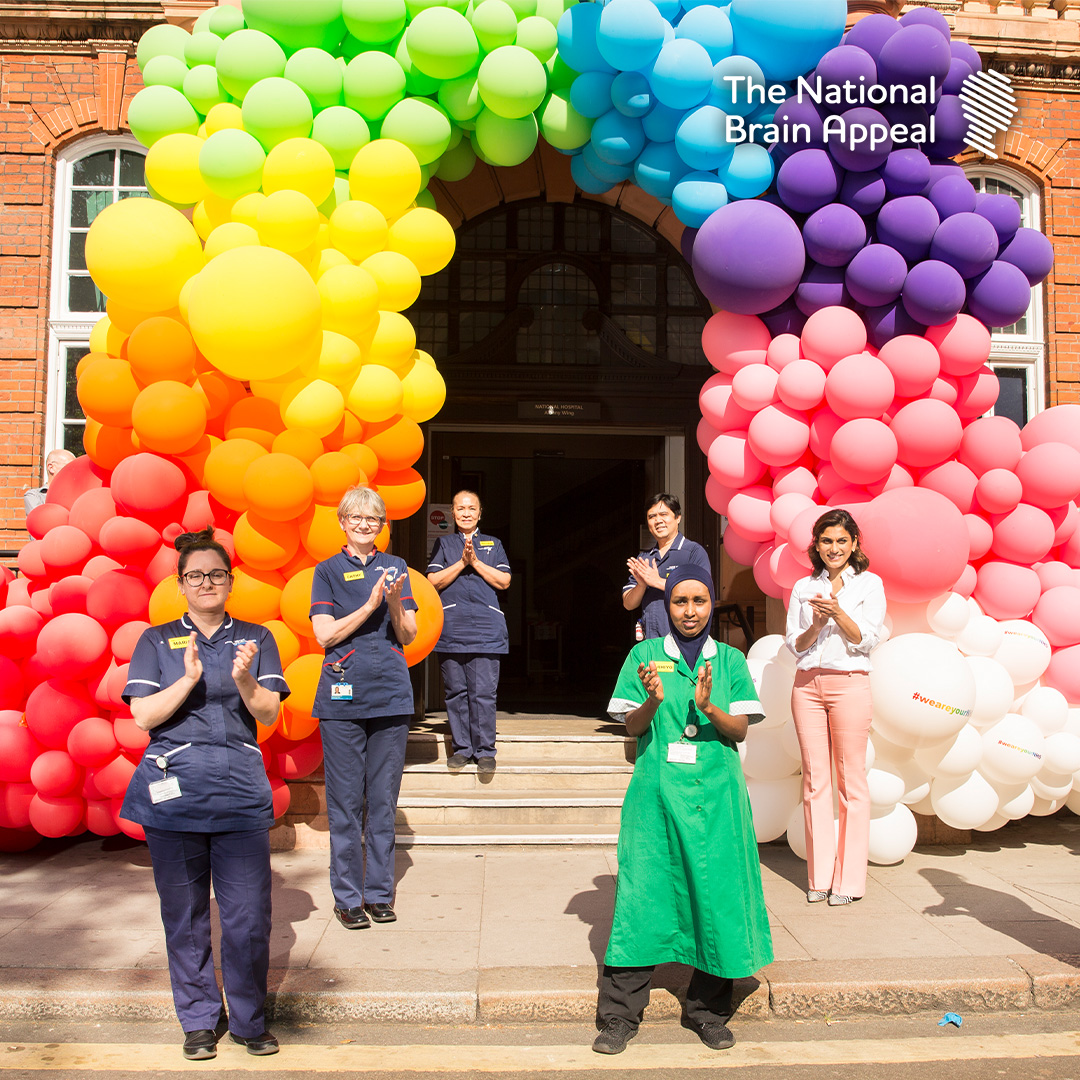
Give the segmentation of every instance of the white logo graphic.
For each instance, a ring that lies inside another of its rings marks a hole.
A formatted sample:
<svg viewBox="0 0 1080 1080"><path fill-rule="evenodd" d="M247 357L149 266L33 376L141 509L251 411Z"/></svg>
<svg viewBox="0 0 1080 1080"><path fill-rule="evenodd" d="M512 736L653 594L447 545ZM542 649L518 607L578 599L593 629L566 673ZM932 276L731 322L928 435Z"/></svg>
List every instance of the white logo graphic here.
<svg viewBox="0 0 1080 1080"><path fill-rule="evenodd" d="M976 71L964 80L959 95L963 114L968 123L965 139L969 147L976 149L995 160L998 156L993 149L994 137L997 132L1007 130L1018 109L1009 78L998 71Z"/></svg>

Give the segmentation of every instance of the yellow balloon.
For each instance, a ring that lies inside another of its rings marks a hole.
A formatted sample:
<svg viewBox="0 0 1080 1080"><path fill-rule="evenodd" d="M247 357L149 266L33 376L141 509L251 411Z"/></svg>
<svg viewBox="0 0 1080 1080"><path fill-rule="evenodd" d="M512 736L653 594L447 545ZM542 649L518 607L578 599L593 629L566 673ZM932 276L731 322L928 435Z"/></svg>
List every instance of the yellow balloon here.
<svg viewBox="0 0 1080 1080"><path fill-rule="evenodd" d="M448 264L454 253L456 245L456 236L450 222L437 211L422 207L417 207L407 211L389 226L386 250L399 252L413 262L421 275L428 276L438 272Z"/></svg>
<svg viewBox="0 0 1080 1080"><path fill-rule="evenodd" d="M263 189L267 196L277 191L289 189L302 193L318 205L324 202L332 192L336 176L333 160L328 150L321 144L310 138L294 138L285 140L271 149L267 156L263 173Z"/></svg>
<svg viewBox="0 0 1080 1080"><path fill-rule="evenodd" d="M347 265L352 265L347 256L331 246L321 248L315 274L317 280L330 269L336 266ZM326 231L329 237L328 226Z"/></svg>
<svg viewBox="0 0 1080 1080"><path fill-rule="evenodd" d="M360 267L349 264L328 269L319 279L317 288L320 295L324 329L345 335L360 344L360 339L365 338L377 320L378 310L378 285L370 273Z"/></svg>
<svg viewBox="0 0 1080 1080"><path fill-rule="evenodd" d="M257 229L261 243L288 253L298 253L310 247L316 239L318 228L318 211L311 199L297 191L279 190L267 196L257 210Z"/></svg>
<svg viewBox="0 0 1080 1080"><path fill-rule="evenodd" d="M362 147L355 156L349 169L349 183L352 199L365 201L374 205L388 218L396 217L410 206L421 188L422 176L418 160L408 147L394 140L378 139Z"/></svg>
<svg viewBox="0 0 1080 1080"><path fill-rule="evenodd" d="M158 583L151 594L149 602L149 617L155 625L178 620L187 610L187 603L179 588L175 576L170 575Z"/></svg>
<svg viewBox="0 0 1080 1080"><path fill-rule="evenodd" d="M418 348L414 354L414 359L417 363L422 362L434 367L436 364L434 359L431 354Z"/></svg>
<svg viewBox="0 0 1080 1080"><path fill-rule="evenodd" d="M396 371L405 369L406 365L412 360L416 344L416 336L414 327L409 319L395 311L379 311L379 323L367 352L367 361L388 367Z"/></svg>
<svg viewBox="0 0 1080 1080"><path fill-rule="evenodd" d="M329 219L330 240L334 247L343 253L351 260L360 261L385 248L388 230L386 218L374 205L360 200L354 200L342 204L335 209Z"/></svg>
<svg viewBox="0 0 1080 1080"><path fill-rule="evenodd" d="M242 246L256 246L260 244L259 236L255 229L243 223L230 221L217 226L206 239L204 247L204 255L207 261L227 250Z"/></svg>
<svg viewBox="0 0 1080 1080"><path fill-rule="evenodd" d="M109 299L106 305L106 311L112 327L127 334L134 330L139 323L152 316L152 313L124 305L115 300Z"/></svg>
<svg viewBox="0 0 1080 1080"><path fill-rule="evenodd" d="M262 192L252 192L236 200L232 207L231 220L245 224L257 230L258 220L258 212L266 197Z"/></svg>
<svg viewBox="0 0 1080 1080"><path fill-rule="evenodd" d="M211 192L207 191L206 196L194 207L192 221L200 238L205 241L213 230L220 225L232 220L231 215L233 201L219 197Z"/></svg>
<svg viewBox="0 0 1080 1080"><path fill-rule="evenodd" d="M206 185L199 170L198 157L204 143L196 134L174 133L157 140L148 152L145 161L145 177L150 186L165 199L180 206L192 206L204 198L207 193Z"/></svg>
<svg viewBox="0 0 1080 1080"><path fill-rule="evenodd" d="M106 296L128 306L153 312L164 312L177 307L180 290L186 280L199 270L203 262L202 247L194 227L180 211L154 199L128 198L106 207L95 219L87 235L85 246L86 264L95 283Z"/></svg>
<svg viewBox="0 0 1080 1080"><path fill-rule="evenodd" d="M244 381L255 378L276 379L319 353L322 345L321 328L322 314L319 290L305 269L293 259L274 248L242 246L224 252L207 264L194 282L188 300L188 322L198 348L214 366L230 377Z"/></svg>
<svg viewBox="0 0 1080 1080"><path fill-rule="evenodd" d="M218 103L211 108L205 119L205 126L208 136L226 128L243 129L242 112L239 106L231 103Z"/></svg>
<svg viewBox="0 0 1080 1080"><path fill-rule="evenodd" d="M342 419L345 409L344 395L338 387L322 379L309 380L304 377L287 388L280 402L281 417L288 428L298 428L310 431L321 438L331 433Z"/></svg>
<svg viewBox="0 0 1080 1080"><path fill-rule="evenodd" d="M363 260L360 265L375 277L378 288L380 309L390 311L401 311L411 306L419 296L421 287L421 276L415 265L405 256L393 251L380 251Z"/></svg>
<svg viewBox="0 0 1080 1080"><path fill-rule="evenodd" d="M274 379L252 379L249 384L253 395L271 401L275 404L279 404L287 389L303 375L299 367L298 367Z"/></svg>
<svg viewBox="0 0 1080 1080"><path fill-rule="evenodd" d="M402 414L417 423L421 423L434 417L444 404L446 396L445 382L433 363L426 363L418 358L401 378L403 393L401 408Z"/></svg>
<svg viewBox="0 0 1080 1080"><path fill-rule="evenodd" d="M310 378L322 379L337 386L351 385L362 365L363 359L359 346L347 336L331 331L324 330L322 349L318 358L304 366L302 373Z"/></svg>
<svg viewBox="0 0 1080 1080"><path fill-rule="evenodd" d="M90 351L99 352L109 352L108 338L111 331L122 334L121 341L126 335L119 331L114 331L111 321L106 314L97 321L91 331L88 342ZM118 352L111 355L119 355Z"/></svg>
<svg viewBox="0 0 1080 1080"><path fill-rule="evenodd" d="M364 364L348 392L347 403L350 410L362 421L371 423L386 420L399 413L403 395L402 384L395 372L381 365Z"/></svg>

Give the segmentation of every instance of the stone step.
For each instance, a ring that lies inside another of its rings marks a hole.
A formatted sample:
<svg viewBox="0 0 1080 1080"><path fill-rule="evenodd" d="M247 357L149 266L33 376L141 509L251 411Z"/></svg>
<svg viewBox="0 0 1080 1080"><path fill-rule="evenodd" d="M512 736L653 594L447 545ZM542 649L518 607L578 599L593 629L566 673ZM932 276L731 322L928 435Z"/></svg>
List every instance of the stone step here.
<svg viewBox="0 0 1080 1080"><path fill-rule="evenodd" d="M451 794L475 791L503 791L507 790L560 792L566 789L596 788L625 790L633 771L632 765L563 765L545 761L505 765L500 754L498 769L494 774L478 774L476 764L471 764L457 772L449 772L443 762L407 764L402 779L401 794L431 789Z"/></svg>
<svg viewBox="0 0 1080 1080"><path fill-rule="evenodd" d="M497 735L497 755L500 765L524 762L551 761L586 764L597 763L633 762L635 756L636 740L625 736L606 734L572 735L539 733L534 735ZM444 762L452 751L449 744L449 734L437 731L412 731L409 736L406 753L406 764Z"/></svg>
<svg viewBox="0 0 1080 1080"><path fill-rule="evenodd" d="M609 791L602 792L586 791L573 792L567 791L557 796L539 795L533 792L498 793L476 792L453 796L435 792L420 794L402 794L398 801L397 824L424 831L429 825L448 825L471 826L481 829L488 824L511 825L564 826L577 824L617 826L623 799L623 791Z"/></svg>

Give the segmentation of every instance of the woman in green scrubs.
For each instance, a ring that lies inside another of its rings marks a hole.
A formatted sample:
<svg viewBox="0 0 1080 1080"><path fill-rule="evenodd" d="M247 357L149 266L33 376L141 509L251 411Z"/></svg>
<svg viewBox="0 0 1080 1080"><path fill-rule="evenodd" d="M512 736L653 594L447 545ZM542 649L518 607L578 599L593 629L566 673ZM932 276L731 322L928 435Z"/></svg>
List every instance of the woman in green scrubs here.
<svg viewBox="0 0 1080 1080"><path fill-rule="evenodd" d="M597 1053L618 1054L636 1033L649 996L653 966L664 962L684 963L695 969L687 992L685 1023L712 1049L724 1049L735 1044L727 1023L732 1013L733 979L753 974L774 959L752 817L737 746L750 724L764 718L743 654L708 637L714 601L712 578L699 566L678 567L666 581L665 597L669 634L637 643L623 664L608 712L637 737L637 760L623 806L618 845L618 876L614 917L599 994Z"/></svg>

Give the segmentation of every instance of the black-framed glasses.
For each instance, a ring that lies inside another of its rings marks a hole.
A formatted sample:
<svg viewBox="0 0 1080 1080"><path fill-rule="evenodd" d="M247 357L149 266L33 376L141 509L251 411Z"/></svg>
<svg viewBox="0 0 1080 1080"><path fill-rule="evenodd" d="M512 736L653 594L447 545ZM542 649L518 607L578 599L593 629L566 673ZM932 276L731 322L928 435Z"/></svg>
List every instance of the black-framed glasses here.
<svg viewBox="0 0 1080 1080"><path fill-rule="evenodd" d="M198 588L202 586L207 577L213 586L220 586L225 584L231 576L230 572L224 569L217 568L207 572L195 570L184 573L182 577L185 583L192 588Z"/></svg>

